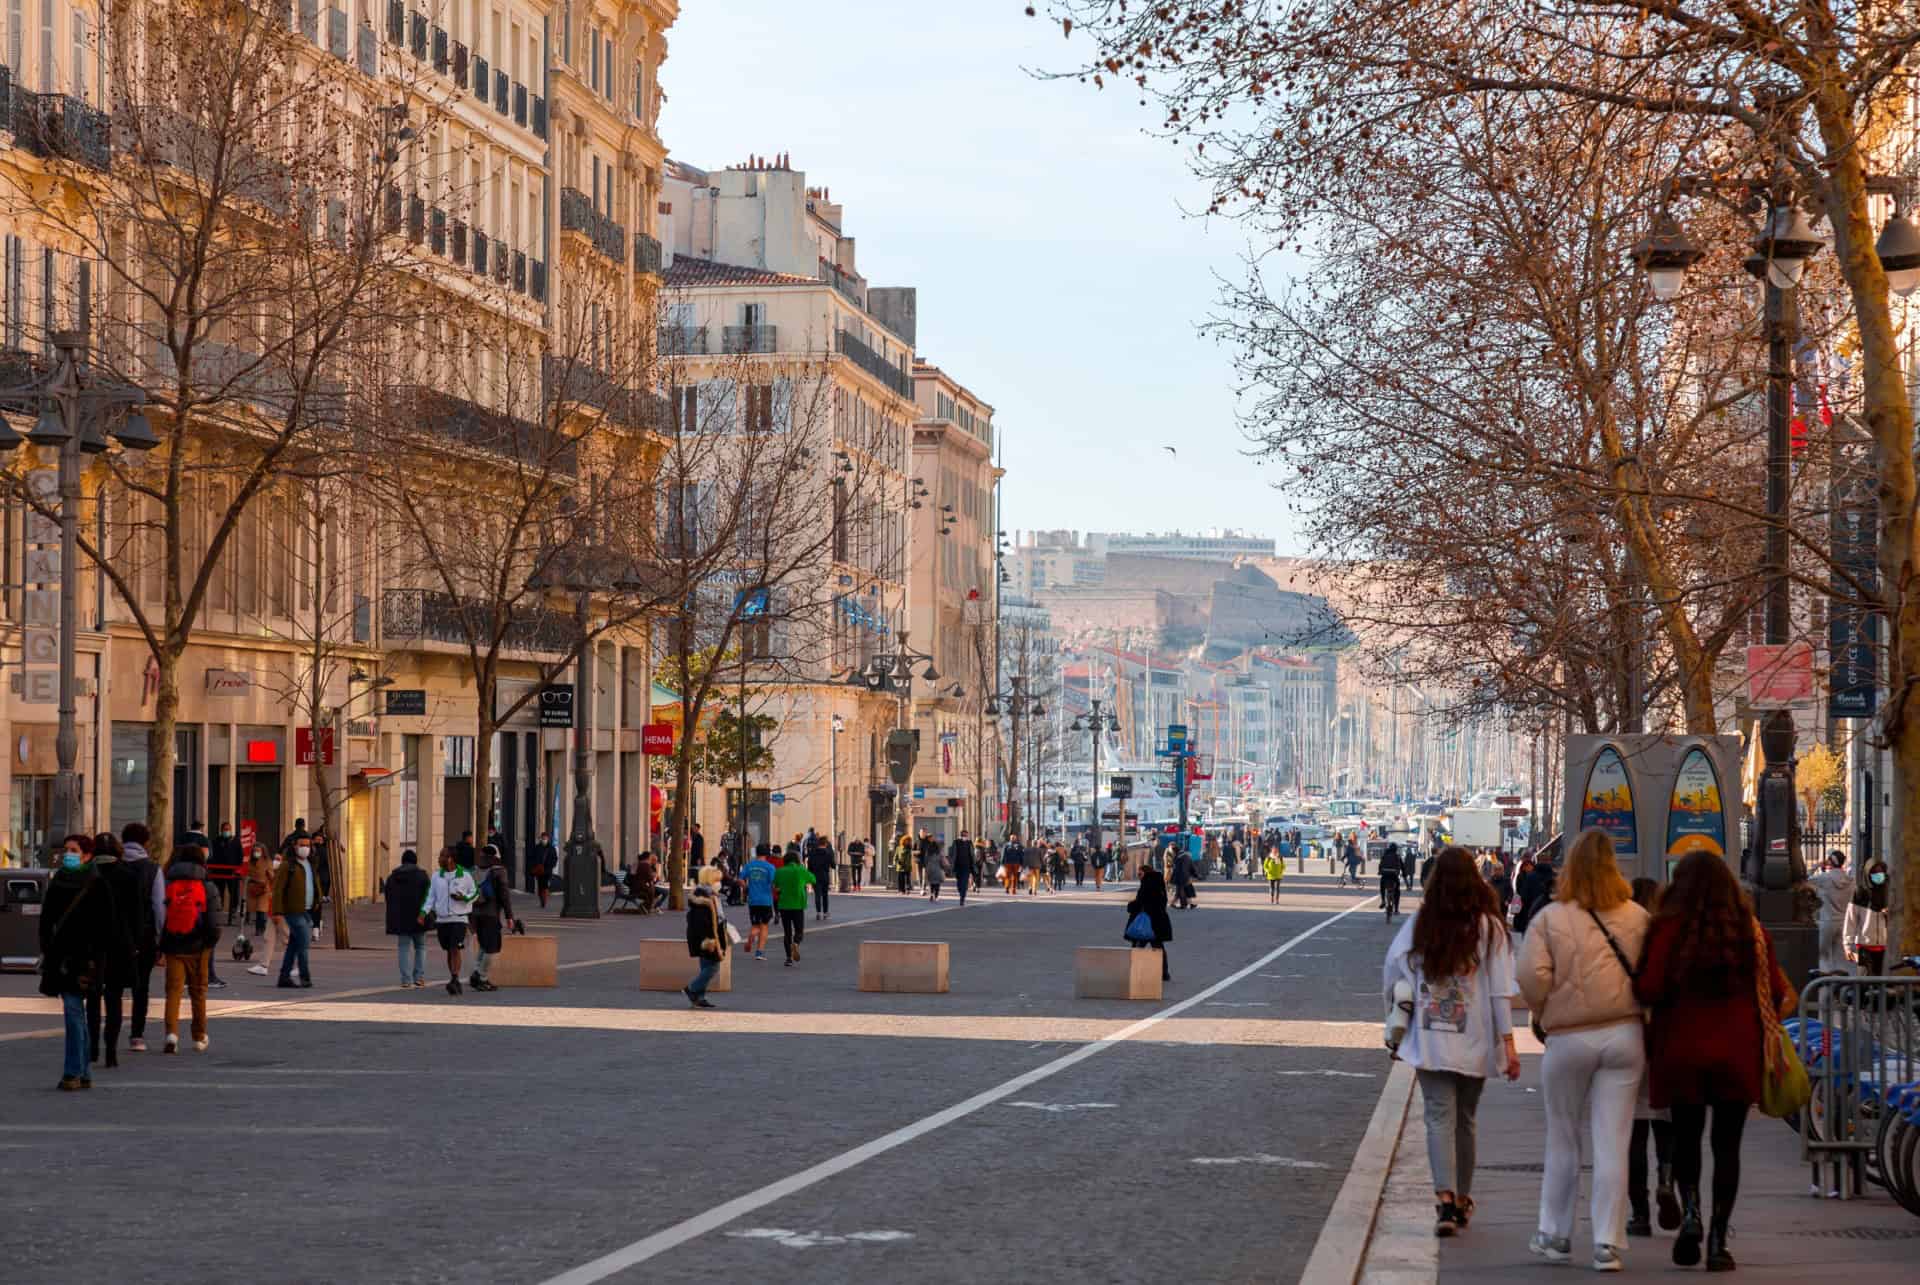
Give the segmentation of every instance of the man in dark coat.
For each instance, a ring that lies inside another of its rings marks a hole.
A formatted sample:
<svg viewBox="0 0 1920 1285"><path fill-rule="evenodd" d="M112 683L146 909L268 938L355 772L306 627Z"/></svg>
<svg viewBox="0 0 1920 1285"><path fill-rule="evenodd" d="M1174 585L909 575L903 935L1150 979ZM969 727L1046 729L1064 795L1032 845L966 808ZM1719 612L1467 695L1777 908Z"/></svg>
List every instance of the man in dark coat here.
<svg viewBox="0 0 1920 1285"><path fill-rule="evenodd" d="M558 849L552 842L549 832L543 830L529 853L526 870L526 892L537 894L543 907L547 904L548 889L558 867Z"/></svg>
<svg viewBox="0 0 1920 1285"><path fill-rule="evenodd" d="M387 877L384 889L387 935L396 936L401 986L423 988L425 983L427 929L422 919L432 876L419 866L416 849L408 848L402 853L400 866Z"/></svg>
<svg viewBox="0 0 1920 1285"><path fill-rule="evenodd" d="M478 855L473 840L473 830L466 829L461 832L460 840L454 846L456 865L461 868L470 870L474 869Z"/></svg>
<svg viewBox="0 0 1920 1285"><path fill-rule="evenodd" d="M91 1087L85 1001L107 970L109 957L117 950L113 903L105 884L96 876L75 836L66 841L60 865L49 879L43 898L38 929L42 968L39 990L44 995L61 999L65 1030L63 1073L57 1087L68 1092Z"/></svg>
<svg viewBox="0 0 1920 1285"><path fill-rule="evenodd" d="M967 832L963 830L949 848L949 857L954 878L957 885L960 904L964 906L974 877L974 847Z"/></svg>
<svg viewBox="0 0 1920 1285"><path fill-rule="evenodd" d="M511 882L515 868L515 856L511 843L496 825L489 827L486 843L495 848L502 858L506 878Z"/></svg>
<svg viewBox="0 0 1920 1285"><path fill-rule="evenodd" d="M236 917L244 911L244 904L239 895L239 885L245 869L246 856L229 820L221 820L219 832L212 840L207 864L209 872L220 892L228 927L236 924ZM201 828L196 821L194 830Z"/></svg>
<svg viewBox="0 0 1920 1285"><path fill-rule="evenodd" d="M835 874L836 854L831 842L826 836L810 833L806 841L804 861L809 871L814 877L814 905L817 921L829 918L829 888Z"/></svg>
<svg viewBox="0 0 1920 1285"><path fill-rule="evenodd" d="M469 911L469 923L476 939L477 953L475 969L468 981L472 989L483 992L498 990L489 977L492 962L503 949L503 924L509 931L514 923L510 889L510 879L498 850L489 844L482 851L480 858L484 868L478 874L478 894Z"/></svg>

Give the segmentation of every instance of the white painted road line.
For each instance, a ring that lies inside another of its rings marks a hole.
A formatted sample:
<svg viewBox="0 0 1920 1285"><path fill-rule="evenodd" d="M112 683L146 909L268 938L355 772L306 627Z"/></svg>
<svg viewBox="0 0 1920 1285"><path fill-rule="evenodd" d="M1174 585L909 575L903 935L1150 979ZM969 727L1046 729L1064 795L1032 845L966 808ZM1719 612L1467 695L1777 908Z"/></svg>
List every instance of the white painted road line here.
<svg viewBox="0 0 1920 1285"><path fill-rule="evenodd" d="M394 1131L386 1127L331 1125L297 1126L234 1126L223 1124L211 1126L205 1123L108 1123L77 1122L69 1124L0 1124L0 1134L123 1133L178 1133L229 1138L237 1133L244 1136L318 1135L365 1136L384 1136Z"/></svg>
<svg viewBox="0 0 1920 1285"><path fill-rule="evenodd" d="M1321 931L1358 910L1375 906L1371 895L1293 937L1271 951L1192 996L1129 1025L1103 1039L1080 1048L945 1109L680 1222L548 1280L544 1285L590 1285L650 1260L677 1247L968 1116L1100 1054L1204 1002L1269 965Z"/></svg>

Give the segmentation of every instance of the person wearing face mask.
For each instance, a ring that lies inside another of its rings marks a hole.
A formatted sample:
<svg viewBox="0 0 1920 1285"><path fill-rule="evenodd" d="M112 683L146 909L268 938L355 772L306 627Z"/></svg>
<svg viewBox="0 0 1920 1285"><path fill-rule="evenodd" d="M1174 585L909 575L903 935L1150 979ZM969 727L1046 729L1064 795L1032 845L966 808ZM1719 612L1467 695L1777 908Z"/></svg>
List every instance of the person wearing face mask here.
<svg viewBox="0 0 1920 1285"><path fill-rule="evenodd" d="M303 828L297 828L291 855L284 860L274 881L272 904L274 913L284 920L287 933L287 945L281 961L277 985L282 988L294 988L292 974L297 963L300 978L298 987L312 987L309 959L309 950L314 920L320 900L320 884L313 857L313 849Z"/></svg>
<svg viewBox="0 0 1920 1285"><path fill-rule="evenodd" d="M84 835L68 835L63 842L58 867L47 883L39 926L39 943L42 960L39 990L44 995L61 999L64 1022L63 1074L57 1086L62 1092L91 1088L86 1010L86 997L100 985L121 945L116 944L113 901L105 884L90 867L90 840Z"/></svg>
<svg viewBox="0 0 1920 1285"><path fill-rule="evenodd" d="M1887 939L1888 871L1884 861L1876 859L1868 868L1846 911L1842 935L1847 957L1858 965L1862 975L1879 976L1883 973Z"/></svg>
<svg viewBox="0 0 1920 1285"><path fill-rule="evenodd" d="M264 953L263 959L250 965L247 971L255 976L267 976L269 971L264 961L283 949L286 935L284 922L274 910L272 899L273 883L278 867L277 859L270 861L266 849L256 843L246 869L246 910L253 937L259 939ZM269 920L272 928L271 946L267 945Z"/></svg>
<svg viewBox="0 0 1920 1285"><path fill-rule="evenodd" d="M1840 851L1829 851L1821 870L1808 878L1807 883L1818 895L1819 967L1823 973L1846 973L1846 959L1841 939L1845 914L1856 888L1856 882L1851 872L1847 870L1845 857Z"/></svg>
<svg viewBox="0 0 1920 1285"><path fill-rule="evenodd" d="M240 895L240 887L246 864L245 854L229 820L220 822L218 834L212 838L207 865L209 875L214 881L220 896L227 927L245 920L245 904ZM199 824L195 823L194 829L199 830Z"/></svg>

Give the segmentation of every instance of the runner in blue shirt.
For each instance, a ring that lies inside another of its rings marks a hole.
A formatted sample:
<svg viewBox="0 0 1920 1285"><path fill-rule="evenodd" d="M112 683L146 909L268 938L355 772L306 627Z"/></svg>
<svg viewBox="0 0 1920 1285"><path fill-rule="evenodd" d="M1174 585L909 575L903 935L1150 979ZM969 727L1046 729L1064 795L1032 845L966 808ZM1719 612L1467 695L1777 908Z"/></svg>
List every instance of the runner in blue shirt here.
<svg viewBox="0 0 1920 1285"><path fill-rule="evenodd" d="M765 960L764 951L774 912L776 867L767 859L771 849L767 843L757 845L754 858L742 867L740 874L746 885L750 925L746 943L757 960Z"/></svg>

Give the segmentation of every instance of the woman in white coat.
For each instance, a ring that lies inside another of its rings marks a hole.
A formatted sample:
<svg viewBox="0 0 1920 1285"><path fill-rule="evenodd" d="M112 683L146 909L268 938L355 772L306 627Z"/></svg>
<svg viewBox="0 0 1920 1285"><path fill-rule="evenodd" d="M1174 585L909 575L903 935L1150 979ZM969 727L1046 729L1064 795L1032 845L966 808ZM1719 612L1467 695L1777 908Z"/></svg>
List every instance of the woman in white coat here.
<svg viewBox="0 0 1920 1285"><path fill-rule="evenodd" d="M1819 967L1824 972L1837 973L1846 972L1846 957L1842 941L1844 919L1856 886L1854 877L1847 869L1845 856L1837 851L1830 851L1821 870L1807 879L1808 886L1814 889L1819 899L1817 921L1819 936Z"/></svg>
<svg viewBox="0 0 1920 1285"><path fill-rule="evenodd" d="M1884 861L1876 859L1867 869L1847 908L1842 934L1846 957L1859 965L1862 975L1879 975L1883 970L1887 939L1888 871Z"/></svg>

